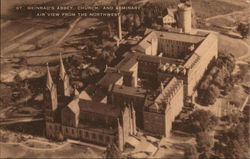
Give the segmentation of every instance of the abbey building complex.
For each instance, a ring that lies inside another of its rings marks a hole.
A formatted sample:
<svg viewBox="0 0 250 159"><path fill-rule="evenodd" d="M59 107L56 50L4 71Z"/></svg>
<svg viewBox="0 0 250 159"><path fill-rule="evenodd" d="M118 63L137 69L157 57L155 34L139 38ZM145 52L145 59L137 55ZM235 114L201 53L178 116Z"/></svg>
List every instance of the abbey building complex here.
<svg viewBox="0 0 250 159"><path fill-rule="evenodd" d="M69 83L69 78L65 70L62 58L60 60L60 69L58 81L53 81L48 67L46 90L44 92L46 112L46 135L49 137L57 137L59 133L66 138L75 139L102 145L107 145L114 142L120 150L123 150L124 145L129 138L137 135L138 131L157 137L167 137L171 134L172 123L181 111L186 107L192 105L198 84L211 61L217 58L218 50L218 41L217 36L213 33L202 34L192 33L191 22L191 6L183 3L178 5L177 14L177 26L183 31L180 33L158 31L147 29L143 39L134 47L128 52L123 55L123 59L114 67L106 67L104 77L94 85L89 86L81 92L72 89Z"/></svg>

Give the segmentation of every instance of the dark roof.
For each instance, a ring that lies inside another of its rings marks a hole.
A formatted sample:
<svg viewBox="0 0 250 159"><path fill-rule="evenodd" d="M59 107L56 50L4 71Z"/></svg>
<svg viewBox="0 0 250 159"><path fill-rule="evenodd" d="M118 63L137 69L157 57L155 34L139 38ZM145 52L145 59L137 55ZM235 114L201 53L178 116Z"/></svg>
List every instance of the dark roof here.
<svg viewBox="0 0 250 159"><path fill-rule="evenodd" d="M121 70L124 71L129 71L130 68L134 66L137 62L136 56L132 55L130 56L128 56L124 58L121 62L116 65L116 68Z"/></svg>
<svg viewBox="0 0 250 159"><path fill-rule="evenodd" d="M121 110L121 108L117 106L112 106L114 105L107 104L91 101L84 100L80 99L79 102L80 112L89 112L98 114L106 116L119 117Z"/></svg>
<svg viewBox="0 0 250 159"><path fill-rule="evenodd" d="M163 64L168 63L179 64L183 64L184 62L184 60L177 59L164 57L155 56L145 55L141 55L141 53L139 57L138 55L138 60L141 61L145 61L154 63L158 63L162 62Z"/></svg>
<svg viewBox="0 0 250 159"><path fill-rule="evenodd" d="M122 79L122 75L119 73L115 73L109 72L104 75L104 76L97 84L107 88L112 84L116 83L121 77Z"/></svg>
<svg viewBox="0 0 250 159"><path fill-rule="evenodd" d="M144 98L146 94L146 90L141 88L130 87L126 86L114 85L112 91L112 92L121 94L125 94L131 96L135 96L137 97Z"/></svg>
<svg viewBox="0 0 250 159"><path fill-rule="evenodd" d="M92 85L88 85L88 87L84 90L93 101L97 101L100 102L107 94L107 89L105 88L99 87L101 86Z"/></svg>

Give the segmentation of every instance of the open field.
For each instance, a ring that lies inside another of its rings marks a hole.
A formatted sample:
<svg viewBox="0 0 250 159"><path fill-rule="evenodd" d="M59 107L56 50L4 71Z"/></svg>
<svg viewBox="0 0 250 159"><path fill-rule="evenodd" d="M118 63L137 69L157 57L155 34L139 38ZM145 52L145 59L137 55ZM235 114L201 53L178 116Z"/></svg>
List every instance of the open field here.
<svg viewBox="0 0 250 159"><path fill-rule="evenodd" d="M31 70L36 72L42 77L46 71L45 63L50 62L50 70L56 70L55 63L59 61L59 52L63 53L63 58L82 53L82 50L74 47L72 43L76 42L78 46L83 46L83 40L82 33L87 29L93 26L99 26L104 24L95 18L88 18L82 19L70 30L70 26L76 18L68 19L27 19L18 17L15 19L1 19L1 36L1 74L4 75L6 74L13 78L21 71L26 70ZM36 142L27 142L26 147L16 143L12 144L0 143L0 157L3 158L13 157L28 158L36 157L43 158L55 157L62 158L92 158L101 157L103 153L98 150L93 150L87 147L73 144L66 144L60 148L48 150L40 150L47 146ZM235 23L239 21L246 21L249 16L249 12L245 9L247 4L243 0L239 0L239 3L229 0L192 0L196 15L199 19L211 18L208 22L212 24L225 25L228 27L235 27ZM9 118L21 118L37 116L43 113L38 105L30 105L27 101L17 106L12 106L5 109L0 108L0 119ZM232 54L237 58L247 55L249 52L249 46L240 39L234 38L220 34L219 37L219 51L227 51ZM11 125L12 130L22 132L24 128L31 131L34 127L43 134L44 127L34 124L38 127L33 126L29 123ZM171 148L175 150L175 154L165 153L165 149L162 150L166 157L172 157L183 158L183 147L170 142ZM71 5L78 5L84 3L102 3L102 1L78 0L66 1L68 0L56 0L52 3L61 3ZM10 98L12 94L10 86L6 84L0 87L6 90L6 94L1 95L1 98ZM12 0L3 10L1 7L1 12L7 13L9 9L20 2L20 0ZM23 3L28 4L32 1L39 4L51 2L53 0L23 0ZM240 11L235 13L224 16L217 16L235 11ZM244 76L244 80L249 81L249 70L247 76ZM26 61L25 65L20 62L23 57ZM108 0L104 3L110 3L116 0ZM60 45L55 44L62 38ZM33 94L34 98L40 94ZM71 44L71 46L65 46L65 44ZM40 149L33 148L38 146ZM219 111L217 108L213 111ZM65 35L69 30L69 34ZM43 100L41 96L40 102ZM3 1L7 2L7 0L0 0ZM33 134L38 133L33 131ZM42 86L38 84L39 88ZM39 125L44 125L43 123Z"/></svg>
<svg viewBox="0 0 250 159"><path fill-rule="evenodd" d="M12 144L0 143L0 148L1 146L0 153L0 157L3 158L11 158L15 156L15 158L98 158L102 157L103 152L100 151L96 149L94 149L80 145L66 144L63 146L57 149L52 149L54 148L49 149L45 149L43 150L42 148L36 149L35 147L33 148L29 148L25 146L18 144ZM41 147L41 143L39 146Z"/></svg>
<svg viewBox="0 0 250 159"><path fill-rule="evenodd" d="M231 53L237 58L247 54L249 54L249 46L243 41L242 40L242 39L233 38L220 34L219 37L219 51L221 52L225 52L225 51L229 53Z"/></svg>
<svg viewBox="0 0 250 159"><path fill-rule="evenodd" d="M241 22L248 23L249 21L250 16L250 12L249 8L242 10L233 12L228 14L223 15L219 15L212 17L206 19L206 23L209 25L217 26L223 28L234 31L236 31L237 25Z"/></svg>
<svg viewBox="0 0 250 159"><path fill-rule="evenodd" d="M230 0L224 1L226 0L192 0L192 4L195 11L197 17L202 19L218 15L225 14L235 11L237 11L243 9L247 7L247 3L243 0L239 0L241 4L242 5L239 5L229 1Z"/></svg>

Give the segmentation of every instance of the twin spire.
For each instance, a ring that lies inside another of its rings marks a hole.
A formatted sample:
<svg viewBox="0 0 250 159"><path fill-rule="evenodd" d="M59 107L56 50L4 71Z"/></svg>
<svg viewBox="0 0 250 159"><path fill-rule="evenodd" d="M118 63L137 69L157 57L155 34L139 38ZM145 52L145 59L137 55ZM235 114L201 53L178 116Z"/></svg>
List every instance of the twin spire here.
<svg viewBox="0 0 250 159"><path fill-rule="evenodd" d="M47 62L47 80L46 87L50 90L51 90L53 85L53 81L51 76L48 64Z"/></svg>
<svg viewBox="0 0 250 159"><path fill-rule="evenodd" d="M52 77L50 72L48 62L47 64L47 80L46 87L50 90L51 90L54 83L53 82ZM60 52L60 68L59 77L61 80L65 80L64 79L66 75L66 72L64 66L61 54Z"/></svg>
<svg viewBox="0 0 250 159"><path fill-rule="evenodd" d="M61 78L61 80L64 80L66 73L63 62L62 57L60 52L60 67L59 78Z"/></svg>

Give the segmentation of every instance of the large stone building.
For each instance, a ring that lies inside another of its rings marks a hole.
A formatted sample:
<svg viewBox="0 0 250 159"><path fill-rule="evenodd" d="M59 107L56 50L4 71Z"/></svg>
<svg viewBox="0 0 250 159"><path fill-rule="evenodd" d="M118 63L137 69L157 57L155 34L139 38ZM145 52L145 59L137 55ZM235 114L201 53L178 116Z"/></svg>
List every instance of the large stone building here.
<svg viewBox="0 0 250 159"><path fill-rule="evenodd" d="M122 150L125 143L130 137L136 135L138 130L151 135L160 137L163 136L168 137L171 131L172 123L181 111L184 106L188 106L193 100L197 86L209 64L213 59L217 58L218 50L218 46L217 36L213 33L201 35L195 34L186 34L156 31L148 29L145 33L145 37L140 41L136 47L132 48L130 52L125 53L122 60L114 67L106 67L105 74L101 80L94 85L89 85L86 89L79 93L70 89L68 78L64 68L62 60L60 60L60 75L58 87L54 84L48 68L46 89L45 92L46 118L46 132L48 137L56 137L60 134L65 137L92 142L97 144L106 145L110 143L116 143L118 147ZM61 95L60 99L57 94L59 90ZM64 102L57 101L59 100L64 100Z"/></svg>
<svg viewBox="0 0 250 159"><path fill-rule="evenodd" d="M81 94L76 90L69 92L69 97L66 93L62 98L71 98L71 101L67 104L64 99L65 103L60 105L58 101L57 89L64 88L64 92L70 88L67 78L63 78L63 82L61 82L61 71L60 72L59 77L58 86L55 85L53 81L48 67L47 79L46 88L44 92L45 101L46 131L46 135L51 138L59 138L60 135L66 138L70 138L75 139L82 140L98 144L105 145L113 143L116 143L118 147L122 150L126 140L131 135L136 135L136 118L135 111L133 106L128 104L123 107L113 104L109 104L92 100L92 98L86 99L87 95L86 91L83 91ZM64 70L62 60L60 60L60 70ZM63 73L67 76L66 72Z"/></svg>

